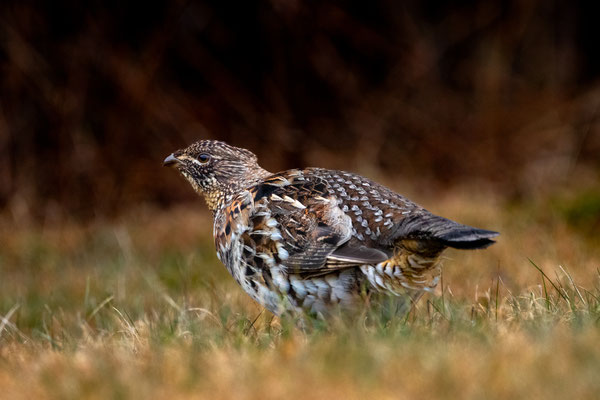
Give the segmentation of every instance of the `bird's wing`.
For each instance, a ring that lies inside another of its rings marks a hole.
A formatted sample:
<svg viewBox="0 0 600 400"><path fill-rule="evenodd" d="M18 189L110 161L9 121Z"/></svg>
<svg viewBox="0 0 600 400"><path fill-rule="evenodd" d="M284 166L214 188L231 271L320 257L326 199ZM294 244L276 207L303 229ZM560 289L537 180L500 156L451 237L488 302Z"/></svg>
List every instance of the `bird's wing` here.
<svg viewBox="0 0 600 400"><path fill-rule="evenodd" d="M359 175L340 171L315 170L322 175L329 176L329 182L333 182L333 188L337 187L342 199L342 209L355 216L356 222L357 236L361 241L384 248L402 247L410 252L433 256L438 253L446 247L452 247L462 249L476 249L486 247L494 243L493 237L499 236L497 232L466 226L433 214L423 208L386 187Z"/></svg>
<svg viewBox="0 0 600 400"><path fill-rule="evenodd" d="M255 207L250 219L254 227L264 231L263 226L271 226L270 239L257 244L256 250L258 254L271 248L271 252L288 271L307 276L313 276L330 272L337 269L352 267L365 264L375 264L390 258L386 251L357 244L351 244L352 231L352 220L339 207L340 201L335 196L331 196L327 189L327 182L313 175L307 176L297 169L274 175L260 184L250 189L254 200Z"/></svg>

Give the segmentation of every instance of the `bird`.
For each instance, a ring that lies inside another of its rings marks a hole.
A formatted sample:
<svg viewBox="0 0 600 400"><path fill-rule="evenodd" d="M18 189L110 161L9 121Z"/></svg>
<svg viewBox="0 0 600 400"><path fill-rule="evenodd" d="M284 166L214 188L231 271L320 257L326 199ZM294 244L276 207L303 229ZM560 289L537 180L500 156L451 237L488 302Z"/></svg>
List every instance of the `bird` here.
<svg viewBox="0 0 600 400"><path fill-rule="evenodd" d="M272 173L259 166L255 153L217 140L200 140L167 156L163 164L177 169L198 194L202 195L213 216L213 233L217 256L235 280L252 299L276 315L305 313L325 317L335 309L352 310L367 302L370 295L379 293L402 298L411 308L424 293L431 291L438 285L441 275L440 255L447 248L466 249L483 249L494 243L498 232L467 226L436 215L388 188L365 177L349 172L319 168L299 168Z"/></svg>

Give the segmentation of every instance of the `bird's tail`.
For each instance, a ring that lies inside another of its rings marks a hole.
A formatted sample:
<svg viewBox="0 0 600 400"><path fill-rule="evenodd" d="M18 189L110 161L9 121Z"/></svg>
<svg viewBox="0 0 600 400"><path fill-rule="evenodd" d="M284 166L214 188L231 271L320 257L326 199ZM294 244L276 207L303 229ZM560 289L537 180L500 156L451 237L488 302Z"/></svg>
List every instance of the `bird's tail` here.
<svg viewBox="0 0 600 400"><path fill-rule="evenodd" d="M428 213L415 216L414 218L408 217L400 224L399 228L402 237L420 240L433 241L445 246L460 249L483 249L495 243L494 238L500 234L498 232L477 228L461 224L448 219Z"/></svg>
<svg viewBox="0 0 600 400"><path fill-rule="evenodd" d="M437 237L444 244L449 247L460 249L483 249L496 242L492 239L499 235L499 232L476 228L470 226L454 223L456 225L447 231L441 234Z"/></svg>

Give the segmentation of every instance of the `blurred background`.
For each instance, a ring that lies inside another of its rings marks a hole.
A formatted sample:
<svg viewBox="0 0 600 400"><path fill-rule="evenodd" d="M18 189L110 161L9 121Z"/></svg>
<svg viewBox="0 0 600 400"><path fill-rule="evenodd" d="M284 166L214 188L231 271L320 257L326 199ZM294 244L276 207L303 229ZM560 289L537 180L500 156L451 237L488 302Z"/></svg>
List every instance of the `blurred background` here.
<svg viewBox="0 0 600 400"><path fill-rule="evenodd" d="M264 399L295 398L551 398L598 399L600 359L600 28L600 1L489 1L375 0L358 2L293 0L237 1L56 1L2 0L0 4L0 386L3 399L182 398ZM469 225L501 231L498 243L483 251L446 251L441 285L422 299L408 318L396 318L391 307L374 307L372 317L310 333L290 330L246 296L215 256L209 211L178 172L162 166L165 156L199 139L215 138L257 153L261 165L272 172L306 165L354 171L383 183L436 213Z"/></svg>
<svg viewBox="0 0 600 400"><path fill-rule="evenodd" d="M215 138L254 151L265 168L273 171L302 166L318 166L356 171L423 197L467 186L493 193L508 205L540 197L567 196L566 215L574 221L584 221L587 230L600 227L600 68L598 6L596 2L522 1L384 1L356 2L273 0L269 1L44 2L3 1L0 10L0 209L18 223L118 216L142 204L163 207L197 199L187 183L161 164L166 155L198 139Z"/></svg>

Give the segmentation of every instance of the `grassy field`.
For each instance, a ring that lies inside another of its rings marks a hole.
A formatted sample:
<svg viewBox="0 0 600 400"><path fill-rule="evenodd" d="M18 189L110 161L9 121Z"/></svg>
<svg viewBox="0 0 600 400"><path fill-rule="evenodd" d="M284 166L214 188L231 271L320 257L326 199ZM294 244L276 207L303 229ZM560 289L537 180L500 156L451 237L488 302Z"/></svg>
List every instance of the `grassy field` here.
<svg viewBox="0 0 600 400"><path fill-rule="evenodd" d="M597 234L600 197L592 193L556 196L528 202L512 202L472 191L458 189L439 198L417 199L433 211L468 224L502 231L498 243L484 252L447 251L442 285L436 294L427 295L406 318L397 317L385 299L353 319L337 318L327 323L316 321L303 331L292 321L276 319L253 302L238 288L214 255L210 218L201 203L164 211L145 206L111 222L80 223L29 223L7 213L0 224L0 398L13 399L138 399L223 398L258 399L303 398L436 398L447 399L568 398L600 398L600 240Z"/></svg>

